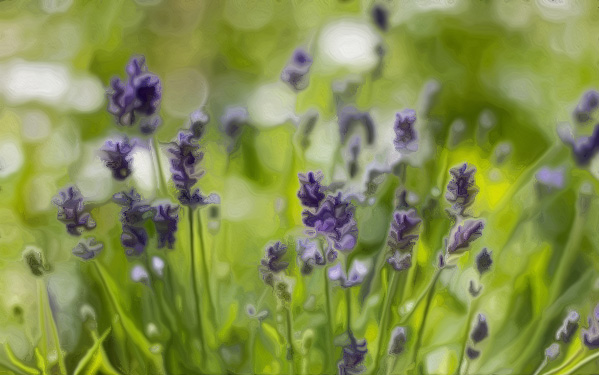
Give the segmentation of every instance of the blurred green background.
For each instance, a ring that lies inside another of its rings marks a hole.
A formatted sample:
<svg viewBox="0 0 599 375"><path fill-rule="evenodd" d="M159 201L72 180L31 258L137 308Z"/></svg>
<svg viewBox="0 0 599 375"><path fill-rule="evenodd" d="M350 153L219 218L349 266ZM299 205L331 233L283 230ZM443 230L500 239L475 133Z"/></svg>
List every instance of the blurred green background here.
<svg viewBox="0 0 599 375"><path fill-rule="evenodd" d="M372 1L297 0L137 1L4 0L0 6L0 337L24 363L35 364L34 348L39 340L37 282L22 257L25 249L40 249L52 271L44 277L55 302L59 339L72 369L93 342L83 327L82 305L93 307L101 334L112 322L92 269L70 254L76 240L65 233L50 199L64 186L74 182L93 202L102 203L124 186L113 182L96 153L105 138L119 132L107 110L104 91L112 76L124 76L124 66L133 54L145 54L149 69L163 79L162 125L155 135L161 144L171 141L193 110L203 106L212 118L205 144L203 191L219 193L222 202L217 219L204 212L213 292L218 296L219 326L213 332L232 371L249 373L248 352L252 346L261 360L253 366L261 373L282 373L287 365L272 340L276 319L265 320L261 338L248 342L256 323L245 314L245 305L257 302L265 287L257 271L265 244L281 238L291 242L301 233L301 207L296 197L298 172L323 169L326 182L345 179L343 168L333 166L339 140L332 83L352 79L360 84L349 102L370 111L377 125L377 142L362 152L362 165L392 161L391 132L395 111L414 107L420 115L421 152L409 162L407 186L417 194L415 205L425 220L411 279L414 296L430 281L433 259L450 225L441 203L450 167L466 160L478 167L476 215L488 221L485 233L471 252L487 246L495 255L494 271L486 277L478 306L486 312L492 332L480 360L471 365L470 373L533 373L568 309L577 308L584 320L598 299L598 271L597 163L584 170L574 166L568 149L560 143L555 130L557 123L571 120L571 113L584 90L599 87L599 5L594 1L462 1L458 0L380 1L390 10L390 31L380 32L371 22ZM446 287L436 295L423 341L427 373L447 373L455 369L468 299L466 288L472 273L472 253L460 260L459 271L442 280ZM99 260L109 271L123 298L121 302L151 343L163 339L147 327L153 321L150 290L128 280L132 262L126 259L119 242L118 207L106 204L93 210L98 225L94 235L107 244ZM358 207L359 245L351 257L374 257L384 245L397 179L391 176L378 188L375 205ZM291 273L295 281L292 308L298 342L305 342L326 321L319 308L306 308L304 303L322 281L320 273L302 278L293 259ZM253 127L243 135L241 148L232 154L228 169L226 144L218 128L218 119L229 105L247 106ZM281 70L298 45L314 56L308 89L296 94L279 81ZM361 311L354 330L373 344L378 334L375 313L386 283L378 281L380 288L362 303L354 290L356 308ZM547 195L537 193L534 174L542 166L565 167L567 187ZM153 171L141 154L131 182L149 199L157 198ZM307 110L320 112L308 149L302 150L296 130ZM167 256L171 264L188 264L183 238L190 229L181 221L177 248ZM321 373L324 354L315 339L306 364L306 373ZM129 373L145 373L144 360L136 365L115 353L130 353L116 350L107 356ZM496 162L497 145L510 143L513 151L504 163ZM441 89L429 107L425 89L436 82ZM0 367L12 372L6 353L0 351ZM362 175L345 186L359 191ZM177 276L182 284L190 272L183 266ZM581 346L578 340L563 352L572 354ZM456 123L465 126L456 138L451 135ZM116 333L106 339L118 347L120 338ZM268 298L265 303L274 311L277 302ZM563 279L554 277L566 266ZM382 60L376 47L383 46ZM343 300L340 290L333 298Z"/></svg>

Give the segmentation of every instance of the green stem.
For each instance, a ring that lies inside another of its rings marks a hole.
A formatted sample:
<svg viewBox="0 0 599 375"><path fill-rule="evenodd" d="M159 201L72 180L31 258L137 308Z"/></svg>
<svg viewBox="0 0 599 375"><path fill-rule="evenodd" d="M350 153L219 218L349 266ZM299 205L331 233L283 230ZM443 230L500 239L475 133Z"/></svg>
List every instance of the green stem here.
<svg viewBox="0 0 599 375"><path fill-rule="evenodd" d="M441 270L437 270L436 273L437 273L430 282L425 289L419 296L414 304L414 305L408 314L401 319L400 324L403 324L407 322L411 317L416 310L417 308L424 298L429 292L436 282L436 279Z"/></svg>
<svg viewBox="0 0 599 375"><path fill-rule="evenodd" d="M571 364L583 351L582 347L571 357L567 360L561 365L554 369L544 373L543 375L551 375L557 373Z"/></svg>
<svg viewBox="0 0 599 375"><path fill-rule="evenodd" d="M328 274L328 270L325 266L323 275L324 275L325 302L325 305L328 323L327 325L328 341L326 346L328 354L328 359L331 363L334 371L335 364L334 357L334 351L332 346L334 339L334 321L331 308L330 288L329 283Z"/></svg>
<svg viewBox="0 0 599 375"><path fill-rule="evenodd" d="M351 331L351 288L347 287L349 288L345 288L346 305L347 311L347 332Z"/></svg>
<svg viewBox="0 0 599 375"><path fill-rule="evenodd" d="M384 308L383 308L379 332L378 337L377 351L374 358L373 369L376 372L378 369L378 365L381 355L381 349L384 342L384 338L386 337L388 320L388 314L391 308L393 298L395 295L397 290L399 277L397 272L393 272L390 285L389 292L385 294L383 304Z"/></svg>
<svg viewBox="0 0 599 375"><path fill-rule="evenodd" d="M295 366L293 341L292 328L292 321L290 309L289 307L285 307L286 313L287 338L287 358L290 362L290 375L294 375L296 372Z"/></svg>
<svg viewBox="0 0 599 375"><path fill-rule="evenodd" d="M539 375L544 368L545 368L548 363L548 361L546 357L545 358L534 373L533 375Z"/></svg>
<svg viewBox="0 0 599 375"><path fill-rule="evenodd" d="M192 285L192 289L194 296L194 304L197 321L198 325L202 351L203 357L205 359L207 359L206 353L204 333L200 307L200 296L198 291L197 274L197 265L195 245L193 228L194 228L193 210L190 207L188 212L189 230L190 254Z"/></svg>
<svg viewBox="0 0 599 375"><path fill-rule="evenodd" d="M58 330L54 318L52 310L50 307L48 295L47 294L47 289L43 283L41 285L46 291L44 294L46 304L50 313L51 322L50 327L52 334L56 352L57 352L57 358L59 369L61 374L67 375L67 372L64 360L64 355L61 348L59 339Z"/></svg>
<svg viewBox="0 0 599 375"><path fill-rule="evenodd" d="M43 282L44 281L38 280L38 293L39 315L40 333L41 335L40 339L41 355L43 359L43 365L46 370L48 366L47 360L48 353L46 333L47 333L45 318L45 307L43 291L44 287ZM45 369L42 373L46 373Z"/></svg>
<svg viewBox="0 0 599 375"><path fill-rule="evenodd" d="M576 371L580 369L587 364L592 361L599 358L599 352L597 352L592 355L586 358L577 364L572 368L563 374L564 375L569 375L578 373Z"/></svg>
<svg viewBox="0 0 599 375"><path fill-rule="evenodd" d="M197 214L198 222L198 229L200 240L200 254L202 258L203 275L204 287L205 288L212 314L211 318L215 326L216 331L216 310L214 302L211 291L208 272L208 268L206 254L206 248L204 240L202 221L201 217L201 213L198 209L198 216Z"/></svg>
<svg viewBox="0 0 599 375"><path fill-rule="evenodd" d="M461 351L460 356L456 370L456 374L461 374L461 369L465 355L466 348L468 339L468 336L470 332L472 319L475 308L475 300L473 300L470 305L467 319L463 337L464 337Z"/></svg>
<svg viewBox="0 0 599 375"><path fill-rule="evenodd" d="M415 344L412 356L412 361L416 364L418 357L420 348L424 334L426 322L430 308L436 284L443 269L437 269L434 276L429 290L424 309L424 313L421 322L420 327L417 338L416 344Z"/></svg>
<svg viewBox="0 0 599 375"><path fill-rule="evenodd" d="M165 196L167 195L167 191L166 184L164 180L164 175L161 162L159 151L158 143L155 137L152 137L152 152L153 158L157 168L157 178L159 186L160 192Z"/></svg>

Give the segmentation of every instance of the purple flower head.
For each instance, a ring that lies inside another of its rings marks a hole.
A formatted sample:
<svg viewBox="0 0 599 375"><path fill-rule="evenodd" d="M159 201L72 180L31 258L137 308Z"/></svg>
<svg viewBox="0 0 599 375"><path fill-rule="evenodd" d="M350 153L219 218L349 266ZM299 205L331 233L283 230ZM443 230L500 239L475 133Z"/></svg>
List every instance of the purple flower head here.
<svg viewBox="0 0 599 375"><path fill-rule="evenodd" d="M352 106L347 106L338 111L338 122L340 135L342 144L345 144L351 131L356 124L363 126L366 133L366 140L368 144L372 144L374 142L375 134L375 127L373 119L368 112L362 112Z"/></svg>
<svg viewBox="0 0 599 375"><path fill-rule="evenodd" d="M122 229L123 231L121 235L121 243L125 249L125 253L129 256L139 256L144 252L148 242L148 235L146 230L142 227L137 227L129 225L123 225Z"/></svg>
<svg viewBox="0 0 599 375"><path fill-rule="evenodd" d="M70 186L59 191L58 195L53 198L53 203L57 206L58 210L57 219L65 224L69 234L79 236L83 229L88 230L95 228L96 224L84 205L84 198L76 186Z"/></svg>
<svg viewBox="0 0 599 375"><path fill-rule="evenodd" d="M350 203L344 201L341 197L341 192L336 196L328 195L315 213L308 210L303 210L303 222L306 226L314 229L316 233L324 235L328 240L332 242L337 250L346 251L350 251L355 247L357 240L357 224L354 217L354 213L355 207Z"/></svg>
<svg viewBox="0 0 599 375"><path fill-rule="evenodd" d="M312 57L304 50L298 47L294 52L290 60L281 73L281 80L291 86L295 91L300 91L306 88L308 84L308 76L310 68L312 64Z"/></svg>
<svg viewBox="0 0 599 375"><path fill-rule="evenodd" d="M467 250L471 243L482 235L482 231L484 227L484 222L481 220L467 220L461 225L457 226L449 240L447 247L447 252L450 254L458 254Z"/></svg>
<svg viewBox="0 0 599 375"><path fill-rule="evenodd" d="M190 131L180 131L175 142L170 143L168 150L170 154L171 170L173 181L177 189L189 191L201 176L203 172L196 169L198 165L203 159L203 154L200 150L197 140Z"/></svg>
<svg viewBox="0 0 599 375"><path fill-rule="evenodd" d="M558 343L554 343L550 345L550 346L546 348L545 353L545 357L546 357L548 361L552 361L556 359L559 356L560 352L560 347Z"/></svg>
<svg viewBox="0 0 599 375"><path fill-rule="evenodd" d="M300 238L297 242L297 247L298 259L302 266L300 271L304 274L310 274L315 266L321 266L325 265L327 261L320 250L317 241L308 239L303 240L303 242Z"/></svg>
<svg viewBox="0 0 599 375"><path fill-rule="evenodd" d="M578 122L583 123L587 122L592 119L592 114L599 106L599 92L595 90L587 90L580 99L576 109L573 114L575 118Z"/></svg>
<svg viewBox="0 0 599 375"><path fill-rule="evenodd" d="M411 209L407 211L401 210L394 213L389 236L388 244L392 251L398 251L402 253L409 253L412 249L419 236L416 231L421 221L414 209Z"/></svg>
<svg viewBox="0 0 599 375"><path fill-rule="evenodd" d="M551 190L556 189L562 189L564 186L564 180L565 180L563 168L558 168L552 169L547 167L543 167L536 173L535 177L539 184Z"/></svg>
<svg viewBox="0 0 599 375"><path fill-rule="evenodd" d="M367 343L365 339L357 340L351 331L348 332L349 339L349 343L343 346L342 353L342 360L338 363L339 375L356 375L362 373L365 368L363 365L367 352Z"/></svg>
<svg viewBox="0 0 599 375"><path fill-rule="evenodd" d="M383 31L387 31L388 29L388 13L387 9L383 6L379 4L377 4L373 7L372 12L372 17L373 21L378 28Z"/></svg>
<svg viewBox="0 0 599 375"><path fill-rule="evenodd" d="M405 109L402 111L397 113L394 125L395 137L394 141L395 149L398 151L416 151L418 148L417 137L417 133L414 127L416 120L416 112L411 109Z"/></svg>
<svg viewBox="0 0 599 375"><path fill-rule="evenodd" d="M591 160L596 154L599 149L599 124L596 124L592 134L589 136L583 136L576 139L569 137L562 140L569 145L572 149L576 163L581 166L588 165Z"/></svg>
<svg viewBox="0 0 599 375"><path fill-rule="evenodd" d="M127 255L141 255L144 251L147 245L148 239L148 235L144 226L146 221L154 217L155 213L153 208L142 199L135 189L132 189L128 192L124 192L118 193L113 196L113 201L122 206L121 215L122 228L121 241Z"/></svg>
<svg viewBox="0 0 599 375"><path fill-rule="evenodd" d="M410 268L412 264L412 253L405 253L403 254L398 251L394 251L391 256L386 260L397 272L406 270Z"/></svg>
<svg viewBox="0 0 599 375"><path fill-rule="evenodd" d="M83 260L90 260L96 257L100 253L104 246L103 243L99 242L93 237L89 237L79 241L79 243L73 248L72 253Z"/></svg>
<svg viewBox="0 0 599 375"><path fill-rule="evenodd" d="M130 165L131 161L131 151L133 150L133 146L129 142L128 138L125 137L120 140L115 141L107 140L101 150L101 158L105 163L107 167L111 170L113 177L117 180L125 180L131 173Z"/></svg>
<svg viewBox="0 0 599 375"><path fill-rule="evenodd" d="M470 360L474 360L478 358L480 356L481 352L469 346L468 345L466 352L466 354Z"/></svg>
<svg viewBox="0 0 599 375"><path fill-rule="evenodd" d="M261 260L261 265L269 272L276 273L280 272L284 270L288 267L289 263L281 260L287 252L287 246L278 241L272 245L268 246L265 251L266 251L265 258Z"/></svg>
<svg viewBox="0 0 599 375"><path fill-rule="evenodd" d="M349 288L362 283L365 277L368 273L368 266L366 262L355 260L352 264L347 277L342 267L339 263L333 266L328 269L328 277L333 281L339 281L340 285L344 288Z"/></svg>
<svg viewBox="0 0 599 375"><path fill-rule="evenodd" d="M220 117L221 128L226 135L235 140L240 136L243 127L249 123L249 114L246 108L242 107L227 107L224 114Z"/></svg>
<svg viewBox="0 0 599 375"><path fill-rule="evenodd" d="M298 176L301 185L297 195L301 202L303 206L313 208L318 208L320 204L325 197L325 194L322 192L323 188L320 183L323 177L322 173L319 171L317 172L309 172L306 174L299 173Z"/></svg>
<svg viewBox="0 0 599 375"><path fill-rule="evenodd" d="M574 334L578 328L579 324L580 316L577 311L571 311L564 320L562 324L556 333L556 340L561 341L565 343L569 343Z"/></svg>
<svg viewBox="0 0 599 375"><path fill-rule="evenodd" d="M404 351L404 346L407 340L406 331L405 327L397 326L392 330L391 337L389 343L389 347L388 352L392 355L397 355Z"/></svg>
<svg viewBox="0 0 599 375"><path fill-rule="evenodd" d="M591 317L588 318L589 324L589 329L582 329L583 344L592 350L599 348L599 303L595 308Z"/></svg>
<svg viewBox="0 0 599 375"><path fill-rule="evenodd" d="M161 81L157 75L149 72L145 63L145 59L142 55L138 57L132 57L126 67L128 77L125 82L118 78L113 78L108 93L109 104L108 105L108 112L114 115L117 123L123 126L133 126L139 117L149 117L157 113L160 105L162 93Z"/></svg>
<svg viewBox="0 0 599 375"><path fill-rule="evenodd" d="M160 204L154 207L155 213L153 220L158 236L158 248L164 248L165 246L172 250L175 241L175 233L177 230L177 224L179 219L178 214L179 206L173 205L169 203L163 203L165 204Z"/></svg>
<svg viewBox="0 0 599 375"><path fill-rule="evenodd" d="M471 333L470 337L474 343L478 343L484 340L488 335L488 326L486 318L483 314L478 314L477 321L474 328Z"/></svg>
<svg viewBox="0 0 599 375"><path fill-rule="evenodd" d="M487 248L483 248L481 252L477 255L475 261L477 270L480 275L481 275L490 270L490 268L493 263L492 256L492 252L487 251Z"/></svg>
<svg viewBox="0 0 599 375"><path fill-rule="evenodd" d="M467 163L465 163L460 166L450 169L451 179L447 186L446 200L452 204L452 208L459 214L463 216L466 209L473 203L478 190L475 183L475 179L476 167L471 167L469 168Z"/></svg>
<svg viewBox="0 0 599 375"><path fill-rule="evenodd" d="M184 190L180 190L177 198L182 205L192 208L192 209L199 206L200 207L210 204L220 204L220 197L216 194L211 194L207 196L203 195L197 188L192 191Z"/></svg>

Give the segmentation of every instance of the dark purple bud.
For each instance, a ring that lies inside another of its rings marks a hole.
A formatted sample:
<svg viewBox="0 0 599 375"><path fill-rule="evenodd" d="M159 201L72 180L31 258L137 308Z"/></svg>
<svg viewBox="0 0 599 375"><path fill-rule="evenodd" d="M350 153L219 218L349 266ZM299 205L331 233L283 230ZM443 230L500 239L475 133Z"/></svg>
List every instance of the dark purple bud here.
<svg viewBox="0 0 599 375"><path fill-rule="evenodd" d="M488 327L487 323L486 318L483 314L478 314L477 321L474 328L471 333L470 337L474 343L478 343L484 340L488 335Z"/></svg>
<svg viewBox="0 0 599 375"><path fill-rule="evenodd" d="M154 217L155 211L133 188L128 192L124 192L118 193L113 196L113 201L122 206L121 215L122 228L121 241L127 255L137 256L142 254L147 246L148 236L146 229L144 227L146 221Z"/></svg>
<svg viewBox="0 0 599 375"><path fill-rule="evenodd" d="M437 257L437 265L439 269L440 269L444 268L446 264L444 254L440 252Z"/></svg>
<svg viewBox="0 0 599 375"><path fill-rule="evenodd" d="M357 124L363 126L366 133L366 140L368 144L372 144L374 142L375 132L375 127L373 119L368 112L362 112L352 106L345 106L338 113L338 122L340 135L342 144L345 144L350 133Z"/></svg>
<svg viewBox="0 0 599 375"><path fill-rule="evenodd" d="M392 355L397 355L404 351L404 346L407 340L406 331L405 327L397 326L392 330L391 337L389 343L389 347L388 352Z"/></svg>
<svg viewBox="0 0 599 375"><path fill-rule="evenodd" d="M144 253L148 240L148 235L146 230L142 227L136 227L128 225L123 225L123 231L121 235L121 242L128 256L138 256Z"/></svg>
<svg viewBox="0 0 599 375"><path fill-rule="evenodd" d="M464 215L464 211L473 203L478 190L475 184L475 180L474 176L476 172L476 168L474 167L469 168L467 163L465 163L460 166L453 168L449 171L452 176L452 178L447 186L446 200L452 204L452 208L460 215Z"/></svg>
<svg viewBox="0 0 599 375"><path fill-rule="evenodd" d="M178 214L179 207L168 203L160 204L154 207L156 213L153 220L158 237L158 248L164 248L165 246L172 250L175 242L175 234L177 230L177 224L179 219Z"/></svg>
<svg viewBox="0 0 599 375"><path fill-rule="evenodd" d="M413 128L416 121L416 112L411 109L405 109L402 111L397 113L394 125L395 137L394 141L395 149L398 151L415 151L418 149L417 136L416 130Z"/></svg>
<svg viewBox="0 0 599 375"><path fill-rule="evenodd" d="M128 138L124 137L123 139L115 141L107 140L101 150L101 158L105 163L107 167L111 170L113 177L117 180L125 180L131 173L130 165L131 159L131 151L133 150L133 146L129 142Z"/></svg>
<svg viewBox="0 0 599 375"><path fill-rule="evenodd" d="M351 331L348 332L349 339L349 343L343 346L342 353L342 360L338 363L339 375L354 375L362 373L365 369L363 363L367 353L367 343L365 339L357 340Z"/></svg>
<svg viewBox="0 0 599 375"><path fill-rule="evenodd" d="M79 241L79 243L73 248L72 253L83 260L90 260L96 257L100 253L104 246L103 243L99 242L93 237L89 237Z"/></svg>
<svg viewBox="0 0 599 375"><path fill-rule="evenodd" d="M306 174L299 173L298 176L301 185L297 195L301 202L303 206L313 208L318 208L321 202L325 197L325 195L322 191L323 189L320 183L323 177L322 173L319 171L317 172L309 172Z"/></svg>
<svg viewBox="0 0 599 375"><path fill-rule="evenodd" d="M472 297L475 298L479 295L482 289L482 285L480 285L477 287L476 288L475 283L472 279L471 281L470 279L469 288L468 290Z"/></svg>
<svg viewBox="0 0 599 375"><path fill-rule="evenodd" d="M392 251L398 251L402 253L406 253L410 252L420 236L416 232L421 220L414 209L411 209L407 211L401 210L394 213L389 236L388 244Z"/></svg>
<svg viewBox="0 0 599 375"><path fill-rule="evenodd" d="M599 349L599 303L595 308L592 315L589 318L589 328L582 330L583 343L590 349Z"/></svg>
<svg viewBox="0 0 599 375"><path fill-rule="evenodd" d="M490 268L493 263L492 258L492 252L487 251L487 248L483 248L481 252L476 256L476 267L480 275L481 275L490 270Z"/></svg>
<svg viewBox="0 0 599 375"><path fill-rule="evenodd" d="M266 248L266 253L265 258L261 260L261 262L263 273L276 273L280 272L284 270L288 267L289 263L281 260L287 252L287 247L280 242L276 242L275 244L271 245Z"/></svg>
<svg viewBox="0 0 599 375"><path fill-rule="evenodd" d="M361 283L365 280L364 279L368 272L368 267L367 263L359 260L355 260L352 264L347 277L343 268L339 263L333 266L328 269L328 274L329 278L333 281L339 281L340 285L344 288L352 287Z"/></svg>
<svg viewBox="0 0 599 375"><path fill-rule="evenodd" d="M592 114L599 106L599 93L595 90L589 90L585 92L579 101L578 105L574 112L574 116L578 122L583 123L587 122L592 119Z"/></svg>
<svg viewBox="0 0 599 375"><path fill-rule="evenodd" d="M545 351L545 355L548 361L551 361L556 360L560 353L560 348L559 344L555 343L554 343L547 347Z"/></svg>
<svg viewBox="0 0 599 375"><path fill-rule="evenodd" d="M228 136L233 139L236 139L241 133L243 127L249 123L249 114L246 108L242 107L228 107L225 112L220 119L222 131Z"/></svg>
<svg viewBox="0 0 599 375"><path fill-rule="evenodd" d="M574 334L578 328L579 324L580 316L577 311L571 311L568 315L564 320L562 324L556 333L556 340L561 341L565 343L569 343Z"/></svg>
<svg viewBox="0 0 599 375"><path fill-rule="evenodd" d="M392 255L386 260L397 272L401 271L406 270L410 268L412 264L412 257L411 253L407 253L403 254L398 251L394 251Z"/></svg>
<svg viewBox="0 0 599 375"><path fill-rule="evenodd" d="M466 352L466 354L470 360L474 360L478 358L480 356L481 352L469 346L468 345Z"/></svg>
<svg viewBox="0 0 599 375"><path fill-rule="evenodd" d="M53 203L57 206L58 210L57 219L65 224L69 234L79 236L82 230L89 230L95 228L96 224L84 205L84 198L75 186L70 186L59 191L58 195L53 198Z"/></svg>
<svg viewBox="0 0 599 375"><path fill-rule="evenodd" d="M134 124L138 117L149 117L157 113L160 105L162 93L162 89L160 80L158 76L152 73L148 72L145 62L145 58L141 56L131 58L126 68L128 78L125 82L117 78L113 78L111 82L111 87L108 91L108 112L114 115L117 123L123 126L130 126Z"/></svg>
<svg viewBox="0 0 599 375"><path fill-rule="evenodd" d="M373 21L378 28L383 31L387 31L388 27L388 13L387 9L383 6L379 4L378 4L373 7L372 12L372 17Z"/></svg>
<svg viewBox="0 0 599 375"><path fill-rule="evenodd" d="M350 203L344 201L341 197L341 192L336 196L328 195L315 213L308 210L303 210L303 223L308 227L312 228L319 234L326 236L334 245L337 250L346 251L350 251L356 246L358 229L354 216L355 207Z"/></svg>
<svg viewBox="0 0 599 375"><path fill-rule="evenodd" d="M453 235L450 236L449 242L447 248L447 252L450 254L458 254L467 250L471 243L482 235L482 231L484 227L484 222L481 220L467 220L460 225L453 231Z"/></svg>
<svg viewBox="0 0 599 375"><path fill-rule="evenodd" d="M298 47L294 52L290 60L281 73L281 80L291 86L295 91L300 91L306 88L309 82L308 74L312 63L312 57L304 50Z"/></svg>
<svg viewBox="0 0 599 375"><path fill-rule="evenodd" d="M572 138L563 138L563 141L569 145L572 149L574 156L574 158L578 165L583 166L588 165L590 161L596 154L599 149L599 124L596 124L592 134L589 136L582 136L575 140Z"/></svg>

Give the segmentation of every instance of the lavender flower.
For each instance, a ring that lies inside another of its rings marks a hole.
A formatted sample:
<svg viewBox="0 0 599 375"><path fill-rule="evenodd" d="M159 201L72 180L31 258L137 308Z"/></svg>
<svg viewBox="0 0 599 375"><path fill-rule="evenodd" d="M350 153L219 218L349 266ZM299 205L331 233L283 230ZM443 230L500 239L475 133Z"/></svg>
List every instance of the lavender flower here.
<svg viewBox="0 0 599 375"><path fill-rule="evenodd" d="M323 188L320 183L323 177L322 173L319 171L317 172L309 172L306 174L299 173L298 176L301 185L297 195L301 202L303 206L313 208L318 208L320 204L325 197L325 194L322 192Z"/></svg>
<svg viewBox="0 0 599 375"><path fill-rule="evenodd" d="M356 124L363 126L366 132L366 139L368 144L372 144L374 142L375 132L375 126L371 116L368 112L362 112L352 106L345 106L338 113L338 122L341 139L341 143L344 144L347 140L349 133Z"/></svg>
<svg viewBox="0 0 599 375"><path fill-rule="evenodd" d="M578 328L580 317L577 311L571 311L564 320L562 324L556 333L556 340L561 341L565 343L569 343L572 337Z"/></svg>
<svg viewBox="0 0 599 375"><path fill-rule="evenodd" d="M328 274L329 278L333 281L339 281L341 286L345 288L351 287L360 284L364 279L368 272L368 267L366 263L358 260L355 260L352 264L347 277L342 267L339 263L333 266L328 269Z"/></svg>
<svg viewBox="0 0 599 375"><path fill-rule="evenodd" d="M406 343L407 339L405 327L397 326L392 331L390 340L389 344L389 348L388 352L392 355L397 355L403 352L405 343Z"/></svg>
<svg viewBox="0 0 599 375"><path fill-rule="evenodd" d="M492 256L492 252L487 251L487 248L483 248L481 252L476 256L476 267L480 275L481 275L490 270L490 268L493 263Z"/></svg>
<svg viewBox="0 0 599 375"><path fill-rule="evenodd" d="M299 91L305 89L308 85L308 75L312 62L312 58L305 50L298 48L293 53L292 57L283 70L281 74L281 80L291 86L294 90Z"/></svg>
<svg viewBox="0 0 599 375"><path fill-rule="evenodd" d="M128 77L125 82L116 77L111 80L111 87L108 91L108 112L114 115L117 123L123 126L132 126L136 122L138 117L149 117L157 113L160 105L162 93L161 81L157 75L149 72L145 63L145 57L141 56L137 57L132 57L126 67Z"/></svg>
<svg viewBox="0 0 599 375"><path fill-rule="evenodd" d="M373 7L372 12L372 17L373 21L378 28L383 31L387 31L388 29L388 12L386 8L379 4L378 4Z"/></svg>
<svg viewBox="0 0 599 375"><path fill-rule="evenodd" d="M79 241L79 243L73 248L72 253L76 256L84 260L90 260L96 257L100 253L104 246L103 243L99 242L93 237L89 237Z"/></svg>
<svg viewBox="0 0 599 375"><path fill-rule="evenodd" d="M595 90L589 90L584 93L579 102L574 112L574 116L578 122L583 123L587 122L591 120L592 114L599 106L599 93Z"/></svg>
<svg viewBox="0 0 599 375"><path fill-rule="evenodd" d="M145 135L150 135L155 132L157 128L161 125L162 121L160 117L161 116L155 115L148 117L143 117L140 121L140 125L139 125L141 133Z"/></svg>
<svg viewBox="0 0 599 375"><path fill-rule="evenodd" d="M222 129L225 134L234 140L238 138L241 133L243 126L247 125L249 121L249 114L246 108L242 107L228 107L225 112L220 119Z"/></svg>
<svg viewBox="0 0 599 375"><path fill-rule="evenodd" d="M459 214L463 216L466 208L467 208L473 203L478 190L475 184L475 180L474 176L476 172L476 168L473 167L469 168L467 163L463 163L461 166L453 168L449 171L452 176L452 178L447 186L446 200L453 205L452 208Z"/></svg>
<svg viewBox="0 0 599 375"><path fill-rule="evenodd" d="M339 375L354 375L362 373L365 368L363 365L367 351L367 345L366 340L357 340L349 330L349 343L343 346L342 353L342 360L338 363Z"/></svg>
<svg viewBox="0 0 599 375"><path fill-rule="evenodd" d="M133 150L133 146L129 142L128 138L125 137L120 140L115 141L107 140L101 150L101 158L105 163L107 167L111 170L113 177L117 180L125 180L131 173L130 163L131 161L131 151Z"/></svg>
<svg viewBox="0 0 599 375"><path fill-rule="evenodd" d="M414 110L410 109L405 109L402 111L397 113L394 125L394 129L396 136L394 140L395 149L398 151L415 151L418 149L417 136L416 130L414 128L414 124L416 120L416 114Z"/></svg>
<svg viewBox="0 0 599 375"><path fill-rule="evenodd" d="M175 241L175 237L174 235L177 230L177 224L179 219L178 212L179 207L168 203L160 204L154 207L155 213L153 220L158 236L158 248L169 247L167 248L172 249Z"/></svg>
<svg viewBox="0 0 599 375"><path fill-rule="evenodd" d="M201 110L199 109L191 113L189 121L189 128L192 133L194 138L198 139L198 140L202 138L205 133L206 127L210 120L210 116Z"/></svg>
<svg viewBox="0 0 599 375"><path fill-rule="evenodd" d="M558 189L562 189L564 186L564 168L558 168L552 169L547 167L543 167L536 173L535 177L539 184L550 190Z"/></svg>
<svg viewBox="0 0 599 375"><path fill-rule="evenodd" d="M590 161L595 155L599 149L599 124L596 124L592 134L590 136L586 136L580 137L576 140L571 137L571 135L566 135L562 136L562 140L569 145L572 149L574 156L574 158L578 165L583 166L588 165Z"/></svg>
<svg viewBox="0 0 599 375"><path fill-rule="evenodd" d="M470 360L474 360L478 358L480 356L481 352L469 346L468 345L466 352L466 354Z"/></svg>
<svg viewBox="0 0 599 375"><path fill-rule="evenodd" d="M357 239L357 224L354 217L354 213L355 207L350 203L346 203L341 197L341 192L336 196L328 195L315 213L308 210L303 210L303 222L306 226L314 229L316 233L324 235L327 239L333 243L335 248L342 251L350 251L355 247Z"/></svg>
<svg viewBox="0 0 599 375"><path fill-rule="evenodd" d="M399 251L395 251L387 260L387 261L397 272L406 270L410 268L412 264L412 255L409 253L405 254L401 254Z"/></svg>
<svg viewBox="0 0 599 375"><path fill-rule="evenodd" d="M266 267L270 272L278 273L284 270L288 267L289 263L281 260L281 258L285 255L287 251L287 247L279 241L273 245L266 247L266 253L265 258L261 262L262 266Z"/></svg>
<svg viewBox="0 0 599 375"><path fill-rule="evenodd" d="M478 343L484 340L488 335L488 327L487 323L486 318L483 314L478 314L477 321L475 326L471 333L470 337L474 343Z"/></svg>
<svg viewBox="0 0 599 375"><path fill-rule="evenodd" d="M124 192L118 193L113 196L113 201L122 206L121 215L122 229L121 242L126 251L126 255L141 255L145 250L148 240L148 235L144 226L146 221L154 217L155 213L153 208L142 199L135 189L132 189L128 192Z"/></svg>
<svg viewBox="0 0 599 375"><path fill-rule="evenodd" d="M420 236L415 232L421 222L421 220L414 209L411 209L407 211L401 210L394 213L389 236L388 244L392 250L401 252L402 253L410 252Z"/></svg>
<svg viewBox="0 0 599 375"><path fill-rule="evenodd" d="M84 198L76 186L70 186L59 191L58 195L53 198L53 203L57 206L58 210L57 219L65 224L69 234L79 236L83 229L89 230L95 228L96 224L84 205Z"/></svg>
<svg viewBox="0 0 599 375"><path fill-rule="evenodd" d="M326 260L319 249L316 241L307 239L303 241L301 239L297 241L297 246L298 260L302 263L301 272L306 275L310 274L315 266L321 266L326 264Z"/></svg>
<svg viewBox="0 0 599 375"><path fill-rule="evenodd" d="M559 344L555 343L554 343L547 347L545 351L545 355L548 361L552 361L556 359L559 356L560 352L560 348Z"/></svg>
<svg viewBox="0 0 599 375"><path fill-rule="evenodd" d="M599 348L599 304L595 308L591 317L589 317L589 329L582 329L583 344L592 350Z"/></svg>
<svg viewBox="0 0 599 375"><path fill-rule="evenodd" d="M450 254L458 254L467 250L471 243L482 235L482 231L484 227L484 224L482 220L468 220L454 230L452 237L451 235L447 247L447 252Z"/></svg>

